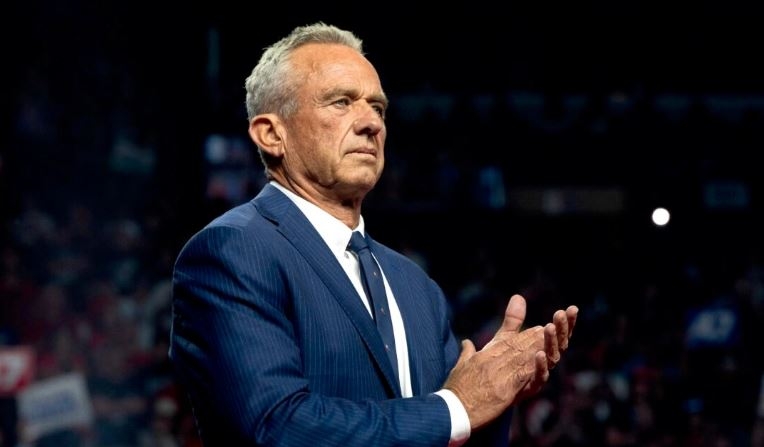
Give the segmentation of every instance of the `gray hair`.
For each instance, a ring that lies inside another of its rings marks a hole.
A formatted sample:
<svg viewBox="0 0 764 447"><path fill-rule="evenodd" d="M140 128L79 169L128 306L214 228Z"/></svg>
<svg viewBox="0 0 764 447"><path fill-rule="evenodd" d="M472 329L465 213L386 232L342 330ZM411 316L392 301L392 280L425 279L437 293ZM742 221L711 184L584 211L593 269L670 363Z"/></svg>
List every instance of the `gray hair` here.
<svg viewBox="0 0 764 447"><path fill-rule="evenodd" d="M247 117L250 121L257 115L263 113L276 113L284 117L288 116L295 112L297 107L294 93L299 85L300 79L296 78L289 60L291 53L300 46L310 43L324 43L345 45L354 49L363 55L362 40L351 32L320 22L314 24L297 27L288 35L265 49L259 61L245 81Z"/></svg>

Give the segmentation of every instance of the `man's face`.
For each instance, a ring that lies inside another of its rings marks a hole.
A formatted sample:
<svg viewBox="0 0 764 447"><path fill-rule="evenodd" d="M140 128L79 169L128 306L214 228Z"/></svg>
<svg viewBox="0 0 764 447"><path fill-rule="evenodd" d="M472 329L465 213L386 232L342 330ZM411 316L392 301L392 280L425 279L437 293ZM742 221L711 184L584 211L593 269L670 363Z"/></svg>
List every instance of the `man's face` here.
<svg viewBox="0 0 764 447"><path fill-rule="evenodd" d="M384 143L387 135L384 119L387 102L377 72L368 60L353 49L341 45L307 44L297 49L292 55L291 60L302 82L297 91L298 108L296 113L285 119L286 133L282 168L287 178L300 184L303 189L313 189L326 196L341 200L363 197L378 181L384 166Z"/></svg>

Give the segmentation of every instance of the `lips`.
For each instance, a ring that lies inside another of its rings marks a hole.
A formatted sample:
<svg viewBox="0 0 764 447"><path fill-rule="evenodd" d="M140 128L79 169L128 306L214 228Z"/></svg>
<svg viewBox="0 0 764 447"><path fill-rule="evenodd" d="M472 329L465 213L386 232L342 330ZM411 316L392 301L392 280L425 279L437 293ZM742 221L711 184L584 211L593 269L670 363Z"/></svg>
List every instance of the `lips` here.
<svg viewBox="0 0 764 447"><path fill-rule="evenodd" d="M371 155L376 157L378 151L374 148L359 148L357 149L352 150L348 153L355 154L364 154Z"/></svg>

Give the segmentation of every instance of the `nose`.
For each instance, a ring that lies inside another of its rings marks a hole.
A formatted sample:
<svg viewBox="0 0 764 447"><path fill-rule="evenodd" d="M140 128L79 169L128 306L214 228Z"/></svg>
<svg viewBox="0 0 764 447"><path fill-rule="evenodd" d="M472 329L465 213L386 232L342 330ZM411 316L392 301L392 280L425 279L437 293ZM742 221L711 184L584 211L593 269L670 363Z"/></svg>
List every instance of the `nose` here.
<svg viewBox="0 0 764 447"><path fill-rule="evenodd" d="M362 109L359 116L354 122L354 131L358 134L366 134L372 136L376 135L384 128L385 124L383 119L378 112L376 108L367 103L364 103L360 106Z"/></svg>

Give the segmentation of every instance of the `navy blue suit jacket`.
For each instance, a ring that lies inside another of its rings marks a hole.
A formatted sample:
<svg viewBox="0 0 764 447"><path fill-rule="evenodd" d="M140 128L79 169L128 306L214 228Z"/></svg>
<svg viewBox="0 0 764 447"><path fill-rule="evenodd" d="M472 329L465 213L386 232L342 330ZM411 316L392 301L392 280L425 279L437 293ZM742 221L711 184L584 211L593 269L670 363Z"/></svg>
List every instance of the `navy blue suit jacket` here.
<svg viewBox="0 0 764 447"><path fill-rule="evenodd" d="M414 397L403 399L375 325L342 267L303 213L279 190L269 184L251 201L226 212L192 237L179 254L174 270L173 315L170 356L183 388L188 391L204 446L257 445L300 446L320 445L367 446L447 446L450 434L450 419L446 403L432 392L439 390L458 357L459 347L449 324L449 308L441 289L419 266L406 257L373 240L369 241L394 293L406 330Z"/></svg>

